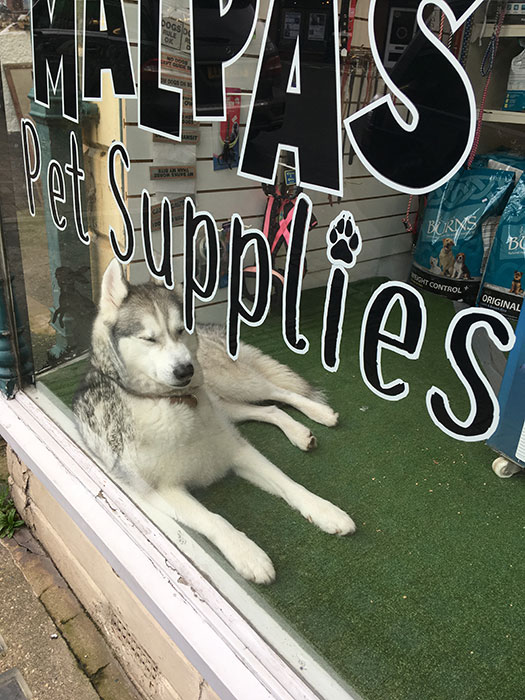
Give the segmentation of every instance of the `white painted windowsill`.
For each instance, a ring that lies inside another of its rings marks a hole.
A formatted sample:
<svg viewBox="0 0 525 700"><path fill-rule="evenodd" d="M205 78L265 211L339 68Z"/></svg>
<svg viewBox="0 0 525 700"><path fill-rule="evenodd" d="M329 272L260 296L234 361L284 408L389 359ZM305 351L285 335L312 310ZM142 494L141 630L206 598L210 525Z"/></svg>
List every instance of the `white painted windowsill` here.
<svg viewBox="0 0 525 700"><path fill-rule="evenodd" d="M54 422L50 396L31 388L9 400L0 395L0 433L21 459L65 510L222 700L253 700L273 698L279 700L346 700L359 697L296 639L240 585L182 529L172 520L162 524L163 530L169 532L170 540L67 435L56 423L62 424L69 418ZM188 552L199 564L200 572L187 556ZM247 620L256 620L255 627Z"/></svg>

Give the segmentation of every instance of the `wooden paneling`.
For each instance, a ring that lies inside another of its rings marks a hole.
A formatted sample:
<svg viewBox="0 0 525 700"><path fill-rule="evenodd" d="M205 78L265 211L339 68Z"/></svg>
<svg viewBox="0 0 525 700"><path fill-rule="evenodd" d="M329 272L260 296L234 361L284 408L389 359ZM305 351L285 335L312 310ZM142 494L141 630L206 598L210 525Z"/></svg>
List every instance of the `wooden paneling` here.
<svg viewBox="0 0 525 700"><path fill-rule="evenodd" d="M344 195L339 203L334 197L331 204L326 194L310 192L319 226L308 234L308 274L304 283L306 287L324 286L330 268L325 252L327 227L343 208L350 210L358 223L364 243L357 266L351 272L352 280L377 275L406 277L412 240L403 230L401 220L406 210L408 198L380 183L371 176L356 157L348 164L349 141L345 138L344 172ZM152 134L137 128L137 102L128 99L125 112L126 126L124 138L133 162L125 184L128 205L137 232L137 252L130 269L131 278L137 281L147 278L140 239L140 194L144 186L151 192L153 202L159 201L162 192L194 193L197 209L209 211L220 224L236 212L241 215L247 227L261 227L267 199L258 183L238 176L236 170L214 171L212 156L219 151L219 124L201 124L200 141L196 148L197 175L194 181L164 182L150 182L149 166L165 164L153 161ZM240 138L244 133L259 51L262 41L269 0L262 1L255 35L244 56L226 70L226 85L242 89ZM368 0L359 5L354 28L353 47L369 47L367 25ZM220 290L214 301L207 305L199 304L201 317L211 320L221 320L225 312L225 290ZM182 226L173 230L175 275L182 275ZM125 4L130 37L137 35L136 4ZM350 113L356 109L359 82L356 78L350 102ZM177 150L180 146L174 145L170 150L170 161L177 158ZM160 249L160 233L154 235L154 250ZM379 80L375 93L383 94L383 83ZM343 103L343 114L347 113L347 103ZM132 52L136 61L137 48L133 47ZM360 99L364 100L366 83Z"/></svg>

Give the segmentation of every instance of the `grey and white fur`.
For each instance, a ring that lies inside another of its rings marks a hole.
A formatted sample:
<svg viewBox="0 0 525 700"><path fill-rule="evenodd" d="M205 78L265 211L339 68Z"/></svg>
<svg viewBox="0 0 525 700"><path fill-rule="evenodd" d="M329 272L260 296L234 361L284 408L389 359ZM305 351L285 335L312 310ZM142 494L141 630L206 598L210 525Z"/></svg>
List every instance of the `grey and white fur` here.
<svg viewBox="0 0 525 700"><path fill-rule="evenodd" d="M180 293L167 290L152 282L141 285L129 285L118 262L113 260L103 276L98 314L94 323L90 369L72 404L79 429L88 448L114 477L140 492L153 507L208 537L244 578L260 583L270 583L276 575L271 560L261 548L219 515L209 511L190 494L191 488L208 486L231 471L270 493L277 495L327 533L345 535L354 532L355 524L345 512L293 481L245 440L233 424L250 419L278 425L294 445L306 451L315 447L315 439L308 429L275 405L259 405L263 402L284 403L294 407L322 425L335 426L338 416L318 393L293 371L248 344L241 344L238 361L232 361L226 353L223 328L202 325L192 336L184 330ZM185 400L190 394L197 399L197 404Z"/></svg>

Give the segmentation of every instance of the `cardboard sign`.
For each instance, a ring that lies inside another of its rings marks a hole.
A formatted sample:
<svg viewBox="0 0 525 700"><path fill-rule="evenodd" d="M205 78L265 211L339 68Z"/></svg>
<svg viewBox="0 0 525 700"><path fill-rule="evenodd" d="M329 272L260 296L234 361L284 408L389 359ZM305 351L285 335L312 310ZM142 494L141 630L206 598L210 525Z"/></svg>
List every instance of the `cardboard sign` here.
<svg viewBox="0 0 525 700"><path fill-rule="evenodd" d="M179 88L188 91L191 95L191 81L185 77L179 75L163 74L161 76L161 84L171 87Z"/></svg>
<svg viewBox="0 0 525 700"><path fill-rule="evenodd" d="M182 135L182 143L193 145L197 145L200 141L200 132L198 126L195 125L195 128L184 129ZM160 143L165 143L173 145L177 143L172 140L157 134L153 134L153 142Z"/></svg>
<svg viewBox="0 0 525 700"><path fill-rule="evenodd" d="M184 56L166 52L161 52L161 72L170 71L179 72L189 76L191 73L191 64L190 59Z"/></svg>
<svg viewBox="0 0 525 700"><path fill-rule="evenodd" d="M182 118L182 123L183 127L186 126L190 126L198 129L198 125L193 121L193 115L191 111L183 111Z"/></svg>
<svg viewBox="0 0 525 700"><path fill-rule="evenodd" d="M184 218L184 205L185 197L178 197L176 198L169 198L171 206L172 214L171 221L173 226L178 226L183 224ZM160 230L162 217L162 202L151 207L151 227L153 231Z"/></svg>
<svg viewBox="0 0 525 700"><path fill-rule="evenodd" d="M150 166L150 180L157 181L155 180L172 179L186 179L195 178L196 174L196 166L178 166L170 165L168 166Z"/></svg>
<svg viewBox="0 0 525 700"><path fill-rule="evenodd" d="M177 51L181 51L189 54L191 49L189 24L178 18L168 17L163 17L161 28L161 47Z"/></svg>
<svg viewBox="0 0 525 700"><path fill-rule="evenodd" d="M182 137L182 142L187 144L196 145L200 142L200 131L198 127L194 129L187 129L183 130Z"/></svg>

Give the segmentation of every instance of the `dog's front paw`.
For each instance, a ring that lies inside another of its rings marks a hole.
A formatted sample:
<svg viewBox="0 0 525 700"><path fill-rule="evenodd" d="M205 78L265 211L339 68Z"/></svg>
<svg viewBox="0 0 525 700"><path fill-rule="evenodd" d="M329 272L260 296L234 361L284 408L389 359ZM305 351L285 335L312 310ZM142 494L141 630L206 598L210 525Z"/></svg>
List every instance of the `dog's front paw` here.
<svg viewBox="0 0 525 700"><path fill-rule="evenodd" d="M237 537L231 540L226 547L221 547L223 553L233 566L245 579L260 584L269 584L275 580L275 570L271 560L268 556L256 543L251 540L243 533L239 532Z"/></svg>
<svg viewBox="0 0 525 700"><path fill-rule="evenodd" d="M343 210L331 223L326 234L327 244L327 257L332 264L348 268L353 267L360 252L362 247L362 242L359 229L355 223L353 215L348 210Z"/></svg>
<svg viewBox="0 0 525 700"><path fill-rule="evenodd" d="M288 435L289 439L295 446L304 451L313 451L317 446L317 441L315 437L307 427L298 423L294 428L293 433L291 430Z"/></svg>
<svg viewBox="0 0 525 700"><path fill-rule="evenodd" d="M356 529L354 521L342 510L330 502L311 493L301 509L302 515L308 520L316 525L322 530L330 534L345 535L354 533Z"/></svg>
<svg viewBox="0 0 525 700"><path fill-rule="evenodd" d="M309 410L308 416L313 420L320 424L330 427L337 425L339 416L330 406L321 403L317 403Z"/></svg>

